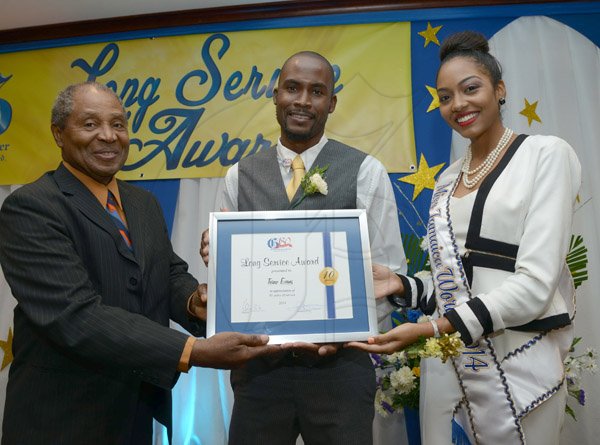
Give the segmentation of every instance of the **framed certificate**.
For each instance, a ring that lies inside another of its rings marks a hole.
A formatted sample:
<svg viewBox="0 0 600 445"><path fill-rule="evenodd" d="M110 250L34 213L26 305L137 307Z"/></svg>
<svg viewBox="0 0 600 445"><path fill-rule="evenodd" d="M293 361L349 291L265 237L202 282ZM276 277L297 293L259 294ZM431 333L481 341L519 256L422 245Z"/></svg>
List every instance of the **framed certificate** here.
<svg viewBox="0 0 600 445"><path fill-rule="evenodd" d="M327 342L360 341L378 333L366 215L365 210L311 210L307 211L232 212L211 213L209 228L208 313L207 332L209 336L219 332L232 331L269 335L271 344L299 341L318 343Z"/></svg>

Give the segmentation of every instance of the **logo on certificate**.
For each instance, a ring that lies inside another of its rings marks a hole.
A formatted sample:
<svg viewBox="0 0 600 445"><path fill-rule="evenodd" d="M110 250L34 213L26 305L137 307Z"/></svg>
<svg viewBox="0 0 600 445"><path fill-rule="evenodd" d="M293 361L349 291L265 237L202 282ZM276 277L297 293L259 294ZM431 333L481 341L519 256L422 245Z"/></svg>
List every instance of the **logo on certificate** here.
<svg viewBox="0 0 600 445"><path fill-rule="evenodd" d="M272 250L290 250L293 246L291 237L287 236L282 236L280 237L270 238L267 242L267 246Z"/></svg>
<svg viewBox="0 0 600 445"><path fill-rule="evenodd" d="M322 283L326 286L333 286L336 282L338 278L339 274L338 273L334 268L330 267L325 267L319 274L319 278Z"/></svg>

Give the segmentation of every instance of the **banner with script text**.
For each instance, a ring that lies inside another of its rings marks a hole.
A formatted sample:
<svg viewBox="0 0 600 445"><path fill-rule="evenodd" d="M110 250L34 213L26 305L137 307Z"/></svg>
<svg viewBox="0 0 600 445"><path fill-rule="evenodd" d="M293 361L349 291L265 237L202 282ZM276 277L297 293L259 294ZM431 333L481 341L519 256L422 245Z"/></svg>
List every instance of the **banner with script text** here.
<svg viewBox="0 0 600 445"><path fill-rule="evenodd" d="M339 107L328 122L327 135L361 149L382 161L389 172L407 172L416 161L412 115L410 55L410 22L331 26L243 31L115 41L0 54L0 184L20 184L30 182L48 170L54 169L60 160L60 153L53 140L49 129L50 112L55 95L68 84L94 79L113 88L122 99L130 116L130 155L120 177L124 179L148 179L214 177L223 176L227 168L249 154L276 144L279 134L272 97L281 66L287 57L298 51L311 50L322 53L334 66Z"/></svg>

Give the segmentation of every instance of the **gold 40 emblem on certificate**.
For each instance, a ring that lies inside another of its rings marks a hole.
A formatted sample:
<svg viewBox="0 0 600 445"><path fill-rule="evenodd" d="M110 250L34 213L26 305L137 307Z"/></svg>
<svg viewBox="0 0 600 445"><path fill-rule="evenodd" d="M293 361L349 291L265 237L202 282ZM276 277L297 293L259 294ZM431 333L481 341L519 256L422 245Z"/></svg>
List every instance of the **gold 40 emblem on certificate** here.
<svg viewBox="0 0 600 445"><path fill-rule="evenodd" d="M326 267L320 272L319 277L320 281L326 286L331 286L335 284L338 279L339 274L338 271L331 267Z"/></svg>

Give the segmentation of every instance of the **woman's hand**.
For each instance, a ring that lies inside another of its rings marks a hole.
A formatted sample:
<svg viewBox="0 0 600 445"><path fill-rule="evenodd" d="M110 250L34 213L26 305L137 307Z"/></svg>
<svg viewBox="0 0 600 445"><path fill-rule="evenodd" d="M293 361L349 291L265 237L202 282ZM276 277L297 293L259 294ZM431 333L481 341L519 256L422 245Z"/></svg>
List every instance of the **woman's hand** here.
<svg viewBox="0 0 600 445"><path fill-rule="evenodd" d="M375 297L377 299L386 297L389 295L395 294L404 295L404 287L400 279L392 270L385 266L377 264L373 264L372 267L373 278Z"/></svg>
<svg viewBox="0 0 600 445"><path fill-rule="evenodd" d="M374 337L369 338L367 343L359 342L348 342L344 346L372 353L386 354L390 354L404 349L417 341L420 336L431 337L433 333L433 329L430 323L404 323L385 333Z"/></svg>

